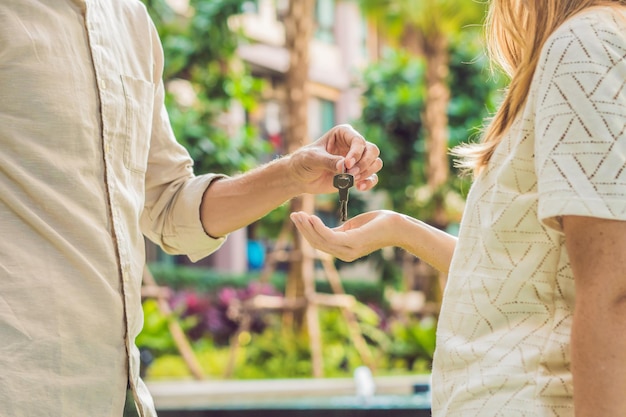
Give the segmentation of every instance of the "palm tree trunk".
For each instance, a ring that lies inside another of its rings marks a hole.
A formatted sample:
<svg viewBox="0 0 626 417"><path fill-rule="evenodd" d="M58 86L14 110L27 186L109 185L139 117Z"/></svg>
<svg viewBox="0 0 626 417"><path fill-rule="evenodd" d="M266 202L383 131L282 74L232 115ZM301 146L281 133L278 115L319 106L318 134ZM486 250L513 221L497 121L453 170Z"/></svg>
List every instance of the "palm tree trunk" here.
<svg viewBox="0 0 626 417"><path fill-rule="evenodd" d="M290 153L309 142L308 133L308 102L309 98L308 85L308 74L310 65L309 48L312 37L314 23L313 16L315 0L290 0L289 7L284 22L285 27L286 45L290 58L290 65L286 75L286 83L287 95L286 100L288 116L286 131L287 148Z"/></svg>
<svg viewBox="0 0 626 417"><path fill-rule="evenodd" d="M448 142L448 121L447 110L450 98L450 92L447 83L447 79L449 72L449 61L448 42L446 36L442 34L434 34L424 41L424 51L426 63L426 84L427 88L423 118L426 137L427 162L426 167L428 184L437 199L435 214L432 220L434 224L440 227L446 226L448 222L446 217L443 199L439 188L447 182L449 175Z"/></svg>
<svg viewBox="0 0 626 417"><path fill-rule="evenodd" d="M288 121L286 129L287 149L290 153L311 141L308 135L308 108L309 94L308 90L309 50L314 25L313 16L315 0L290 0L285 22L286 45L290 58L290 66L286 75L286 106L288 113ZM320 330L318 318L317 305L311 301L315 295L314 262L311 249L294 227L293 252L301 255L292 259L289 266L286 288L286 297L306 300L306 311L286 312L283 321L284 325L290 325L297 330L302 328L305 321L309 335L312 360L313 376L321 378L323 371ZM303 195L291 200L291 211L302 210L312 213L314 206L313 195Z"/></svg>

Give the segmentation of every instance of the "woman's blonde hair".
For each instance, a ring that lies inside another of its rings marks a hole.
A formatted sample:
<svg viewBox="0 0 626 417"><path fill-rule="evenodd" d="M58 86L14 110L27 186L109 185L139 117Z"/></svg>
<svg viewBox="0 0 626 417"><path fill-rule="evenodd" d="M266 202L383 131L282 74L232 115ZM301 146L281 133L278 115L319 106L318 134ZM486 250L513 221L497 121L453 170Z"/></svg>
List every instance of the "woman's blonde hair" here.
<svg viewBox="0 0 626 417"><path fill-rule="evenodd" d="M542 47L550 35L568 18L588 7L605 4L625 4L625 0L492 0L488 12L486 26L487 47L492 62L502 68L509 77L510 81L501 105L483 133L482 139L480 143L456 147L452 153L461 159L456 163L460 168L472 170L476 173L486 166L502 137L522 110L527 97Z"/></svg>

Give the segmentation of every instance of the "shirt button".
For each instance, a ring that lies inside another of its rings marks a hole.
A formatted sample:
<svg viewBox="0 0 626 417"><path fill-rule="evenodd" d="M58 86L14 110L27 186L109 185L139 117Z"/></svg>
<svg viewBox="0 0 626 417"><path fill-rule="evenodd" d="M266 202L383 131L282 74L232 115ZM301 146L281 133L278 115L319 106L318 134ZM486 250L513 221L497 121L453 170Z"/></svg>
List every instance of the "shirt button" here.
<svg viewBox="0 0 626 417"><path fill-rule="evenodd" d="M110 151L110 147L109 143L105 143L104 146L105 153L107 153L107 155Z"/></svg>
<svg viewBox="0 0 626 417"><path fill-rule="evenodd" d="M107 87L105 81L103 80L101 80L100 85L102 90L106 90Z"/></svg>

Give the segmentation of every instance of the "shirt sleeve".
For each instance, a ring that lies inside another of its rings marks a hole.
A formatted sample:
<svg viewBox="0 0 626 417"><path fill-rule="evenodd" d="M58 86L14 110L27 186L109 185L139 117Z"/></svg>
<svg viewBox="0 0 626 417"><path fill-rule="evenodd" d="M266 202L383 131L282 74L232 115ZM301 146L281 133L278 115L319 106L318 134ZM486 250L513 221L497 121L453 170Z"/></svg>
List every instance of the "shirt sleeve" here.
<svg viewBox="0 0 626 417"><path fill-rule="evenodd" d="M223 176L218 174L194 175L192 159L186 149L176 141L164 103L164 85L162 81L163 52L156 30L153 26L152 44L155 58L155 67L154 82L156 86L152 120L152 130L145 181L145 201L140 223L144 235L158 245L166 252L172 254L186 254L194 262L212 253L222 245L226 237L211 238L205 231L200 219L200 207L204 193L212 181Z"/></svg>
<svg viewBox="0 0 626 417"><path fill-rule="evenodd" d="M543 50L534 80L539 83L535 99L535 159L538 181L538 217L547 226L561 231L561 216L576 215L626 221L626 30L615 12L604 11L597 14L586 14L567 23L550 38Z"/></svg>

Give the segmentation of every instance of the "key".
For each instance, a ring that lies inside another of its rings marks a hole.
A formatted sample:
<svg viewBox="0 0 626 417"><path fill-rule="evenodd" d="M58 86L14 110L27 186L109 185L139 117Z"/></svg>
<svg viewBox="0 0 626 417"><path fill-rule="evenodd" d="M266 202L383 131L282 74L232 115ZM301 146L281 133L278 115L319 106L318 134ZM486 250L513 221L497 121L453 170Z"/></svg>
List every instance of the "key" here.
<svg viewBox="0 0 626 417"><path fill-rule="evenodd" d="M336 174L333 180L333 186L338 189L339 194L340 208L340 221L345 222L347 219L347 208L349 189L351 187L354 185L354 179L353 175L345 172L344 173Z"/></svg>

